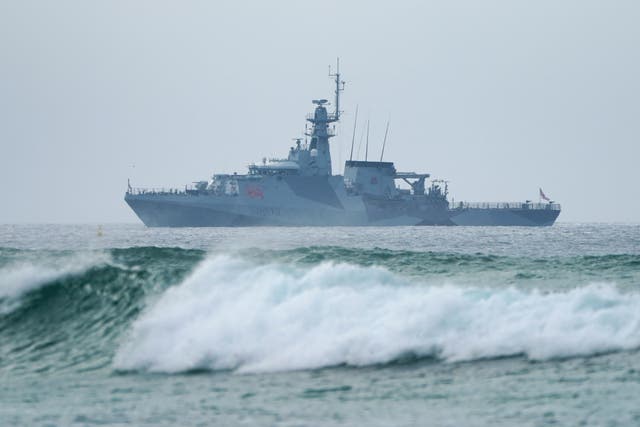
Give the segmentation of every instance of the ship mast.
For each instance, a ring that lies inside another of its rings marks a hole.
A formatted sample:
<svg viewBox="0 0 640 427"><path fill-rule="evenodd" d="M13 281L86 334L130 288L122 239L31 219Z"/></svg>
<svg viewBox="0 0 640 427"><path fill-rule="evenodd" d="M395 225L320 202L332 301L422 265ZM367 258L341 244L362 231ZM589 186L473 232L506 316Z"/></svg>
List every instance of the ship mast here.
<svg viewBox="0 0 640 427"><path fill-rule="evenodd" d="M332 175L331 157L329 143L329 139L335 135L335 126L330 130L328 125L339 120L341 113L339 106L340 92L344 90L345 82L341 80L341 76L339 70L339 60L338 60L335 74L331 74L331 69L329 66L329 76L335 79L335 110L332 114L328 112L326 106L328 103L328 99L316 99L311 102L316 105L313 115L307 116L307 121L311 122L313 126L310 134L306 132L306 135L311 136L311 140L308 147L309 157L308 162L304 168L300 169L300 173L311 175Z"/></svg>
<svg viewBox="0 0 640 427"><path fill-rule="evenodd" d="M331 73L331 68L329 65L329 77L335 78L336 89L335 90L335 111L330 121L332 122L339 121L341 112L340 109L340 92L344 90L345 82L340 79L339 62L339 58L337 58L336 73L334 74Z"/></svg>

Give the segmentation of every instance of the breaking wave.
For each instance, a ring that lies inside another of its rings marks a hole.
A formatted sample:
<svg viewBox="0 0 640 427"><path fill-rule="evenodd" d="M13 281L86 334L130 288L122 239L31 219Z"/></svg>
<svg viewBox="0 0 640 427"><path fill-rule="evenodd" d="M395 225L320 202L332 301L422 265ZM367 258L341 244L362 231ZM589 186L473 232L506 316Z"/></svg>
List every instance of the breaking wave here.
<svg viewBox="0 0 640 427"><path fill-rule="evenodd" d="M202 251L167 248L135 248L77 252L67 251L35 251L0 248L0 375L4 369L40 373L49 371L98 369L110 365L119 338L145 306L170 285L180 282L204 256Z"/></svg>
<svg viewBox="0 0 640 427"><path fill-rule="evenodd" d="M92 266L107 262L108 256L104 253L90 253L72 254L64 252L46 256L31 251L26 259L11 260L0 268L0 314L6 314L19 306L21 297L28 293L45 286L50 285L71 276L81 274Z"/></svg>
<svg viewBox="0 0 640 427"><path fill-rule="evenodd" d="M246 249L233 254L218 254L178 248L134 247L91 251L37 251L0 248L0 371L35 372L102 369L122 371L184 372L193 370L274 371L317 368L340 365L365 366L425 357L450 362L519 355L535 360L596 355L605 352L640 348L639 254L588 257L522 258L469 254L352 249L339 247L311 247L286 250Z"/></svg>
<svg viewBox="0 0 640 427"><path fill-rule="evenodd" d="M237 257L215 256L204 261L187 277L177 285L169 288L135 320L116 351L112 365L118 370L174 373L195 370L234 370L238 372L254 372L311 369L340 365L361 366L387 363L408 357L430 357L449 362L522 355L532 360L585 356L640 347L640 294L620 291L615 285L603 283L550 292L503 287L463 286L453 284L431 283L395 273L386 268L324 261L310 265L278 262L259 262Z"/></svg>

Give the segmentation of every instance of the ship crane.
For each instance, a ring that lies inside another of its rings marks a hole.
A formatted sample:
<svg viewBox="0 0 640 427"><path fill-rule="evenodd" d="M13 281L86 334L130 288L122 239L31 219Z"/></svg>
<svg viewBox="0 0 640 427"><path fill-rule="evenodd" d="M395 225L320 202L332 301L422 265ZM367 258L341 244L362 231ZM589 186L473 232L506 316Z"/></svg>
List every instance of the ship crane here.
<svg viewBox="0 0 640 427"><path fill-rule="evenodd" d="M413 172L397 172L395 176L396 179L401 179L407 183L412 189L415 195L425 195L425 180L431 176L427 173L421 174ZM410 179L414 179L416 181L410 181Z"/></svg>

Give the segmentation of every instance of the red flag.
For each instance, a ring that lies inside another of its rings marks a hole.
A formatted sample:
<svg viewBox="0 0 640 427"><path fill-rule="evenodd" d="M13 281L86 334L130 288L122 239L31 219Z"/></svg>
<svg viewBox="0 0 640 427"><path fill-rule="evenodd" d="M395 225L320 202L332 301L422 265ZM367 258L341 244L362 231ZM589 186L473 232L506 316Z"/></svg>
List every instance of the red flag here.
<svg viewBox="0 0 640 427"><path fill-rule="evenodd" d="M541 188L539 188L539 192L540 198L546 201L551 201L545 194Z"/></svg>

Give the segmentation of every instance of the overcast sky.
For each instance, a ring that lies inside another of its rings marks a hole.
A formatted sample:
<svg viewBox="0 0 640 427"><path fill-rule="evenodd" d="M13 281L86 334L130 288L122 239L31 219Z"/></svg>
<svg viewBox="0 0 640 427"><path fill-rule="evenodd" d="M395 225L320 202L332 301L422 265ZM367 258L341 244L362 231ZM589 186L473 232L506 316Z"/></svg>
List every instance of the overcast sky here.
<svg viewBox="0 0 640 427"><path fill-rule="evenodd" d="M388 117L391 123L385 157L403 171L424 171L451 181L450 190L457 201L504 201L537 200L538 187L564 206L559 222L613 221L640 222L640 2L636 1L343 1L67 1L0 0L0 180L3 192L0 222L138 222L123 200L128 177L134 186L178 186L209 178L213 172L245 172L247 164L268 157L282 157L304 129L304 120L314 98L331 98L333 89L326 68L339 56L346 87L342 102L345 113L332 144L334 173L340 173L349 151L355 106L359 105L360 123L371 120L370 157L378 157Z"/></svg>

